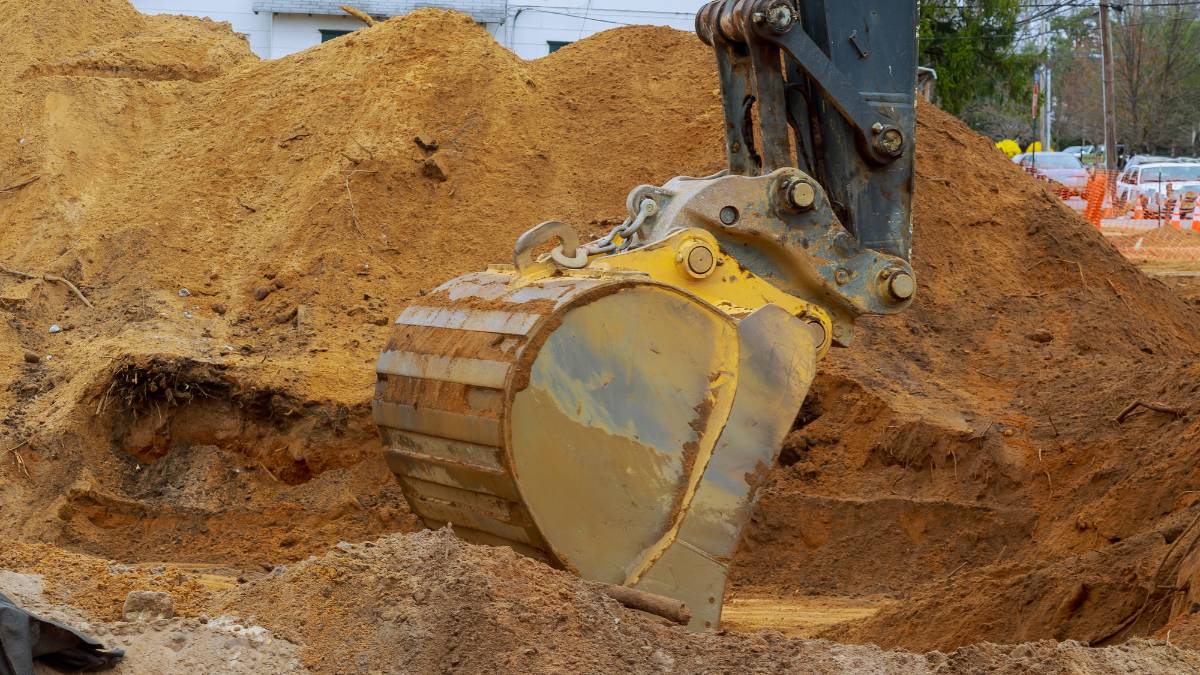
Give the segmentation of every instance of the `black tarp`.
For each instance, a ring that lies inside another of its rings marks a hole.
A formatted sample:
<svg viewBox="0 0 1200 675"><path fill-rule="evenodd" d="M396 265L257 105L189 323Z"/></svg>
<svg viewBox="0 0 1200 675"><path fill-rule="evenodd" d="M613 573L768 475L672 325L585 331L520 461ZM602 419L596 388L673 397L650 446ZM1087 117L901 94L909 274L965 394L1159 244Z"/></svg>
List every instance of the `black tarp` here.
<svg viewBox="0 0 1200 675"><path fill-rule="evenodd" d="M33 664L35 659L48 666L67 672L89 672L110 668L123 657L123 651L119 649L106 650L102 644L62 624L35 616L17 606L4 595L0 593L0 675L34 675Z"/></svg>

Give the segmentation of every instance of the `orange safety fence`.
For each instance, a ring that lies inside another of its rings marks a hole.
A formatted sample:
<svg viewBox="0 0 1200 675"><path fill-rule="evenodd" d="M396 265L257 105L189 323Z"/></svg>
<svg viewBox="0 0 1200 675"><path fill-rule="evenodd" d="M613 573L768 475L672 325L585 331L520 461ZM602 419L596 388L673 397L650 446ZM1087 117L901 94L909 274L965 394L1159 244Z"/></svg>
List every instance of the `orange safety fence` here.
<svg viewBox="0 0 1200 675"><path fill-rule="evenodd" d="M1200 196L1191 193L1175 194L1170 189L1153 199L1147 199L1147 192L1119 182L1120 173L1114 174L1099 169L1093 170L1081 194L1054 186L1055 193L1103 233L1106 239L1127 257L1135 261L1200 274L1200 210L1197 206Z"/></svg>

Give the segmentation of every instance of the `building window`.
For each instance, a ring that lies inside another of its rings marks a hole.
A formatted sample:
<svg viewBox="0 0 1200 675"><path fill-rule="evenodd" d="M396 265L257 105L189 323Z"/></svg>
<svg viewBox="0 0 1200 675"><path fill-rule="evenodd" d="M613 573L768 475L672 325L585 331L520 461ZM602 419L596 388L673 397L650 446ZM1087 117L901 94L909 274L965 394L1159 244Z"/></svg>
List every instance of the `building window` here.
<svg viewBox="0 0 1200 675"><path fill-rule="evenodd" d="M547 41L548 48L550 53L556 52L563 47L572 43L569 41Z"/></svg>
<svg viewBox="0 0 1200 675"><path fill-rule="evenodd" d="M319 29L322 43L347 34L354 31L345 30Z"/></svg>

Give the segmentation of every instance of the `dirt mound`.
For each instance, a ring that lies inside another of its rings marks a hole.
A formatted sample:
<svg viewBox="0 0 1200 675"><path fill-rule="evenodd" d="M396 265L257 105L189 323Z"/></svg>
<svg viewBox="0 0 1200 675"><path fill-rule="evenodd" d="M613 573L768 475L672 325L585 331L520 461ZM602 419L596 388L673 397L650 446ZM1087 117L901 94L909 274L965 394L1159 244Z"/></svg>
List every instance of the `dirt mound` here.
<svg viewBox="0 0 1200 675"><path fill-rule="evenodd" d="M0 47L0 79L37 77L49 74L152 79L207 79L240 62L255 59L245 39L230 30L229 24L179 16L145 16L136 11L127 0L64 0L49 6L15 0L3 0L0 4L0 28L9 36Z"/></svg>
<svg viewBox="0 0 1200 675"><path fill-rule="evenodd" d="M541 220L560 218L594 234L620 216L628 189L681 174L704 175L722 167L722 120L711 53L687 32L638 27L602 33L538 61L522 62L463 15L423 9L278 61L258 62L226 28L206 22L141 17L122 1L60 3L54 15L17 1L0 5L10 40L0 47L0 128L16 130L14 152L0 154L3 266L37 275L0 274L0 412L0 482L0 537L56 544L129 562L183 561L248 569L302 559L341 539L361 541L415 525L382 461L368 414L374 359L400 306L447 278L507 258L516 235ZM1167 288L1142 276L1089 226L962 124L928 105L919 112L914 261L920 287L916 304L902 316L863 320L858 344L827 359L735 564L739 593L888 594L898 601L842 636L918 649L1033 638L1121 639L1185 620L1184 559L1191 554L1196 429L1186 364L1198 354L1198 319ZM1138 413L1119 426L1111 418L1136 398L1166 400L1184 414ZM296 611L279 580L265 583L256 613ZM772 647L774 638L755 637L730 652L713 647L717 660ZM300 588L330 561L295 568L289 578ZM58 275L75 283L92 305L40 274ZM317 635L280 619L281 627L318 645ZM947 634L947 616L970 616ZM657 651L631 655L646 668ZM492 636L517 646L518 634ZM505 647L518 666L525 653Z"/></svg>
<svg viewBox="0 0 1200 675"><path fill-rule="evenodd" d="M747 636L718 633L691 633L653 617L626 609L581 580L505 549L471 546L444 531L392 536L358 545L340 544L328 554L291 566L282 574L239 586L217 603L220 611L240 614L271 629L277 635L304 645L303 661L316 672L386 670L400 663L417 673L450 669L468 672L753 672L888 673L1061 672L1070 669L1091 673L1168 672L1200 667L1200 656L1163 645L1141 645L1092 651L1077 644L1047 642L1016 647L977 645L950 654L883 651L873 646L852 646L783 637L770 631Z"/></svg>
<svg viewBox="0 0 1200 675"><path fill-rule="evenodd" d="M1162 532L1183 526L1192 507L1190 473L1174 468L1200 451L1191 441L1195 407L1186 387L1155 382L1176 381L1198 348L1196 316L1168 288L1136 271L1101 236L957 121L928 107L919 116L914 261L921 287L915 305L900 316L865 320L861 343L828 359L788 444L787 462L764 493L735 577L740 586L830 593L887 592L913 601L890 607L851 632L839 628L835 636L920 649L949 648L974 640L1012 641L1047 636L1094 641L1129 635L1165 621L1169 613L1158 592L1133 629L1128 621L1141 604L1166 545ZM1139 415L1120 425L1112 420L1137 398L1165 400L1185 412L1185 416ZM945 630L948 616L959 617L956 631Z"/></svg>
<svg viewBox="0 0 1200 675"><path fill-rule="evenodd" d="M0 592L24 609L40 617L60 622L95 638L109 648L121 648L126 655L115 667L105 672L115 675L157 675L161 673L219 672L234 675L256 675L260 673L307 673L300 663L296 646L274 637L262 627L239 624L227 616L210 620L194 618L192 607L175 604L187 616L168 619L158 618L148 621L129 622L96 618L96 612L47 599L44 585L48 579L70 575L69 565L80 564L94 575L117 574L128 578L126 573L112 571L118 565L82 556L67 556L43 546L39 552L47 557L39 565L45 565L49 576L0 571ZM35 672L45 675L60 672L35 663ZM134 585L139 591L154 587L155 583L146 584L144 580ZM115 596L118 607L124 596ZM115 594L118 590L110 586L107 591Z"/></svg>
<svg viewBox="0 0 1200 675"><path fill-rule="evenodd" d="M1014 646L972 645L947 654L886 651L872 645L841 645L819 640L789 638L767 631L745 636L723 632L689 633L658 618L626 609L585 582L504 549L468 545L446 531L390 536L354 546L343 542L325 554L245 580L170 566L137 568L87 556L67 554L48 546L24 547L0 561L0 565L24 572L0 571L0 592L41 616L65 622L127 653L113 673L200 672L387 672L402 664L406 671L601 672L702 672L925 673L1170 673L1200 667L1200 656L1165 644L1136 641L1100 650L1074 643L1045 641ZM176 617L125 622L114 611L131 590L159 590L173 595Z"/></svg>
<svg viewBox="0 0 1200 675"><path fill-rule="evenodd" d="M10 386L0 391L10 436L33 479L12 473L18 484L0 502L50 504L33 522L0 523L0 527L123 559L255 563L296 559L341 538L360 538L412 524L384 467L368 412L374 360L398 306L447 277L502 259L520 231L551 216L593 227L621 213L625 192L638 182L662 182L683 167L705 174L718 165L720 111L711 105L715 76L685 33L639 28L611 37L623 60L610 63L598 87L606 45L583 46L562 58L523 63L462 14L423 10L277 62L248 61L207 82L155 82L122 71L102 77L66 77L43 67L17 82L18 97L0 115L29 136L4 173L34 181L0 195L12 225L0 233L11 268L59 274L76 282L96 308L84 307L62 284L0 276L0 304L12 320L0 326L0 340L16 358L1 365ZM681 79L650 75L645 64L656 58ZM89 430L60 443L58 434L81 425ZM210 25L179 23L203 37ZM613 172L598 176L592 167L607 160ZM210 497L203 506L190 501L189 492ZM619 153L634 139L643 152ZM154 461L167 461L157 471L140 472Z"/></svg>

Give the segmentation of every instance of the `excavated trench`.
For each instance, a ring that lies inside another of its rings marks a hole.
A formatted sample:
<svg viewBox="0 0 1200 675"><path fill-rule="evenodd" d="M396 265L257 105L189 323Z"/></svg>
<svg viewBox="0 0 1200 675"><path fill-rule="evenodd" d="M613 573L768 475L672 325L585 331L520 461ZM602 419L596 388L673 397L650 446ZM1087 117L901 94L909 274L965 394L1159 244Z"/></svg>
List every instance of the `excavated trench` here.
<svg viewBox="0 0 1200 675"><path fill-rule="evenodd" d="M53 505L62 544L74 550L131 562L177 561L231 569L256 569L307 557L343 540L363 540L388 531L420 529L381 458L378 438L366 405L351 407L307 400L285 389L258 386L239 369L199 360L155 355L119 357L86 399L94 414L93 427L104 429L106 461L82 472ZM927 481L931 470L971 473L980 461L953 466L953 456L981 443L969 433L922 419L904 419L854 381L834 374L821 374L798 417L772 481L764 488L731 577L736 592L858 597L875 593L899 597L936 576L950 574L967 561L994 558L1029 537L1036 515L1030 510L896 491L871 498L826 487L802 489L804 475L816 476L813 454L834 443L838 428L854 423L884 430L855 471L879 472L891 469L907 481ZM867 539L874 554L867 560L861 555ZM785 561L783 565L762 564L767 559Z"/></svg>
<svg viewBox="0 0 1200 675"><path fill-rule="evenodd" d="M111 381L98 406L98 415L107 416L113 449L143 464L154 464L171 454L198 446L216 447L267 473L272 479L291 485L303 484L325 471L351 466L380 451L374 430L363 423L367 410L351 410L346 406L301 400L287 391L244 385L223 366L191 360L152 357L144 360L122 359L112 370Z"/></svg>
<svg viewBox="0 0 1200 675"><path fill-rule="evenodd" d="M342 540L367 538L380 533L414 528L413 520L381 458L378 440L367 410L301 399L287 391L250 385L225 366L194 360L153 356L119 358L95 396L95 427L106 429L107 461L82 471L51 509L60 526L62 543L75 550L132 562L175 561L255 569L306 557Z"/></svg>

